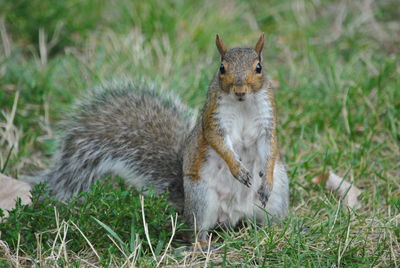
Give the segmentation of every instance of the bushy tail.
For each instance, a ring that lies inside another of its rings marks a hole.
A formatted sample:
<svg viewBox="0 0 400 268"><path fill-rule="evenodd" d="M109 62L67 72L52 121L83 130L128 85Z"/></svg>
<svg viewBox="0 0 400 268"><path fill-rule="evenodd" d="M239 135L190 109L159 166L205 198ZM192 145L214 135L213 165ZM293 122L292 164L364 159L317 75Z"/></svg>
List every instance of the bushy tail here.
<svg viewBox="0 0 400 268"><path fill-rule="evenodd" d="M32 181L39 182L48 182L50 193L60 200L67 200L72 196L82 191L87 191L95 181L110 173L118 174L138 190L146 190L151 187L156 193L170 192L170 201L179 209L183 204L182 161L182 148L186 138L194 122L194 113L186 107L176 98L170 95L166 95L143 83L136 84L131 82L119 83L115 82L97 89L77 105L69 119L63 125L64 134L60 139L60 147L49 169L42 172Z"/></svg>

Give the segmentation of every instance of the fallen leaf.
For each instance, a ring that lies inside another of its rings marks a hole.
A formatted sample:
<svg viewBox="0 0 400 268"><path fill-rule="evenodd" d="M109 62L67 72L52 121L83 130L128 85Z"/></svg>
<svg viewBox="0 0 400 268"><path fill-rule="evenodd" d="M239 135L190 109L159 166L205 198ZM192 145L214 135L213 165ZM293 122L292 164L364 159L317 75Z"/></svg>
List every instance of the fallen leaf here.
<svg viewBox="0 0 400 268"><path fill-rule="evenodd" d="M14 209L17 198L21 198L21 204L31 204L31 193L30 195L31 186L26 183L12 178L0 173L0 186L1 184L0 193L0 208L3 209L4 214L5 217L8 216L8 210Z"/></svg>
<svg viewBox="0 0 400 268"><path fill-rule="evenodd" d="M316 177L312 179L312 184L325 184L325 188L329 190L336 191L339 196L343 201L343 204L348 207L353 209L357 209L362 206L358 200L358 196L361 194L361 190L348 181L337 175L331 171L326 171L325 173Z"/></svg>

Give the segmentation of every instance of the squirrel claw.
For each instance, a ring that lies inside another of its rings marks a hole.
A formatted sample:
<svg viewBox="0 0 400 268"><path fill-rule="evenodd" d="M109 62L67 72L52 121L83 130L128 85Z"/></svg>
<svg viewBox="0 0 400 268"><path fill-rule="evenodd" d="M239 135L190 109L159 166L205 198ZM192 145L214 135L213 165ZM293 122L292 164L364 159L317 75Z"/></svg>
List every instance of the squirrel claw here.
<svg viewBox="0 0 400 268"><path fill-rule="evenodd" d="M250 172L246 169L245 168L241 168L238 175L234 177L237 179L237 180L246 186L249 187L251 186L251 181L252 177Z"/></svg>
<svg viewBox="0 0 400 268"><path fill-rule="evenodd" d="M257 192L259 196L259 199L264 209L266 207L266 203L268 202L271 192L270 193L269 187L263 184L263 186L262 184Z"/></svg>

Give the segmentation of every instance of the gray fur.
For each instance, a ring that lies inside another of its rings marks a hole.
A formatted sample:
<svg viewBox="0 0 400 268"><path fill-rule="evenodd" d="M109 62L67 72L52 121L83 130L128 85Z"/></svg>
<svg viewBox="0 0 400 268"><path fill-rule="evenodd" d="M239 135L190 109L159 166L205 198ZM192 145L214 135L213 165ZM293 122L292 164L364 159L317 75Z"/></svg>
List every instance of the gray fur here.
<svg viewBox="0 0 400 268"><path fill-rule="evenodd" d="M110 172L120 175L130 184L139 190L147 190L150 186L157 193L170 192L170 200L178 210L182 210L183 202L182 163L182 146L193 124L193 112L180 103L178 99L170 95L166 95L143 83L134 83L130 82L118 83L114 82L96 89L76 106L70 118L62 124L65 133L60 139L60 148L54 159L51 167L37 176L35 182L44 181L48 182L50 193L59 200L66 200L82 191L87 191L94 182Z"/></svg>
<svg viewBox="0 0 400 268"><path fill-rule="evenodd" d="M51 167L37 176L34 181L47 181L51 194L61 200L66 200L82 191L87 191L94 182L109 173L118 174L137 189L147 191L150 187L157 193L170 192L169 200L180 213L184 209L184 215L188 223L199 231L199 241L206 241L208 228L213 228L217 223L234 225L242 218L256 219L263 224L269 221L269 217L278 218L283 217L287 214L289 198L288 178L282 161L275 162L273 177L273 188L268 190L262 178L265 173L266 162L271 150L270 141L272 135L270 129L275 128L273 95L268 86L266 75L259 79L253 75L255 60L261 60L261 56L252 48L235 48L226 52L221 58L229 65L232 79L222 80L217 72L210 85L204 111L195 125L194 120L195 114L172 96L163 94L159 91L143 83L113 83L100 87L78 104L63 126L65 133L60 139L60 147ZM218 126L215 134L223 138L224 146L233 152L235 161L247 172L247 180L238 182L225 161L210 145L204 142L204 119ZM246 86L246 101L238 98L234 88ZM213 116L212 120L204 115L208 104ZM199 166L194 175L191 168L192 163ZM263 144L258 142L268 138Z"/></svg>
<svg viewBox="0 0 400 268"><path fill-rule="evenodd" d="M187 222L198 231L197 238L203 246L207 241L208 236L207 232L217 225L234 226L242 219L256 220L259 224L267 224L287 215L289 200L289 181L284 164L277 153L272 172L273 180L271 186L267 185L265 176L267 165L273 150L272 144L275 126L275 118L273 93L269 87L266 75L255 77L254 64L259 60L259 56L254 49L246 48L233 48L222 55L222 63L229 67L223 74L217 72L209 87L207 98L202 114L188 137L188 141L183 151L184 189L185 200L184 215ZM245 86L252 89L246 92L246 99L238 100L233 89L238 86ZM233 158L237 163L238 176L246 179L238 180L229 165L227 158L231 164Z"/></svg>

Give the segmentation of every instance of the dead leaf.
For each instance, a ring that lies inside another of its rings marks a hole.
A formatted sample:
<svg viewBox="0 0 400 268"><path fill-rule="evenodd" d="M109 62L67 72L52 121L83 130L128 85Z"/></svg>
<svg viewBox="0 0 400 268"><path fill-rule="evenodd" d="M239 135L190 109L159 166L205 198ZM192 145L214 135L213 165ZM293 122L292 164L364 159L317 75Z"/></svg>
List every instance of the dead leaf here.
<svg viewBox="0 0 400 268"><path fill-rule="evenodd" d="M17 198L21 198L21 204L31 204L31 193L30 195L31 186L26 183L12 178L0 173L0 186L1 184L0 193L0 208L3 209L6 218L8 215L7 209L8 210L14 209Z"/></svg>
<svg viewBox="0 0 400 268"><path fill-rule="evenodd" d="M325 173L316 177L312 179L312 184L325 184L325 188L329 190L336 191L339 196L343 201L343 204L348 207L353 209L357 209L362 206L358 200L358 196L361 194L361 190L348 181L337 175L331 171L326 171Z"/></svg>

